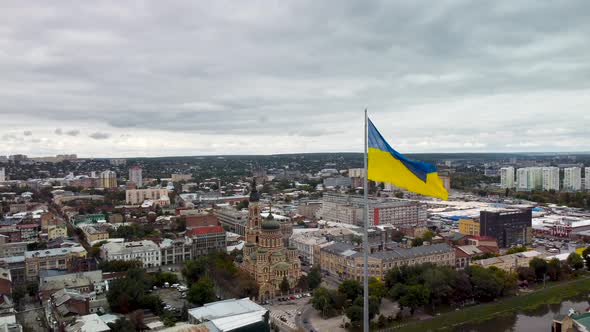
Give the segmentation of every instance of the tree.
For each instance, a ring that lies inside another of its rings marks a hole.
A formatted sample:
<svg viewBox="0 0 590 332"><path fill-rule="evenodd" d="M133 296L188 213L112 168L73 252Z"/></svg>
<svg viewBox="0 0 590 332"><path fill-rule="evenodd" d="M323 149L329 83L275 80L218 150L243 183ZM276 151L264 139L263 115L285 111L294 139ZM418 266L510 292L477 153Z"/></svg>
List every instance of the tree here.
<svg viewBox="0 0 590 332"><path fill-rule="evenodd" d="M530 267L518 267L517 270L518 279L523 281L526 280L527 282L531 282L535 280L536 276L535 275L534 269Z"/></svg>
<svg viewBox="0 0 590 332"><path fill-rule="evenodd" d="M548 262L547 267L547 273L551 281L556 281L560 279L561 271L561 265L560 261L556 258L553 258Z"/></svg>
<svg viewBox="0 0 590 332"><path fill-rule="evenodd" d="M351 321L354 326L358 326L363 319L363 308L361 304L361 306L355 305L351 305L353 306L348 307L345 312L346 315Z"/></svg>
<svg viewBox="0 0 590 332"><path fill-rule="evenodd" d="M115 321L114 323L107 323L107 324L110 328L112 331L123 332L135 332L136 330L132 323L125 317L123 316Z"/></svg>
<svg viewBox="0 0 590 332"><path fill-rule="evenodd" d="M282 280L280 285L280 289L282 293L288 293L290 289L290 286L288 281L285 275Z"/></svg>
<svg viewBox="0 0 590 332"><path fill-rule="evenodd" d="M215 300L214 284L212 280L208 277L202 277L195 283L191 287L188 293L187 298L190 302L199 306L209 303Z"/></svg>
<svg viewBox="0 0 590 332"><path fill-rule="evenodd" d="M582 254L583 260L584 258L585 264L587 269L590 270L590 246L583 250Z"/></svg>
<svg viewBox="0 0 590 332"><path fill-rule="evenodd" d="M380 300L385 296L386 292L384 283L378 279L374 277L370 277L369 280L368 284L369 288L369 295L377 297Z"/></svg>
<svg viewBox="0 0 590 332"><path fill-rule="evenodd" d="M503 282L493 270L484 268L479 266L469 266L469 271L471 283L473 284L473 294L475 298L481 301L491 301L501 295L504 288Z"/></svg>
<svg viewBox="0 0 590 332"><path fill-rule="evenodd" d="M349 279L344 281L339 285L338 290L338 291L346 297L346 299L352 302L353 301L362 294L363 294L363 288L358 280Z"/></svg>
<svg viewBox="0 0 590 332"><path fill-rule="evenodd" d="M516 246L518 247L511 248L506 252L507 256L509 254L513 254L521 252L524 252L528 250L525 246Z"/></svg>
<svg viewBox="0 0 590 332"><path fill-rule="evenodd" d="M331 290L321 287L315 290L312 297L311 302L313 308L321 312L322 317L331 317L337 314L343 307L346 300L343 294L335 290Z"/></svg>
<svg viewBox="0 0 590 332"><path fill-rule="evenodd" d="M313 290L320 286L320 285L322 281L322 276L319 267L313 267L308 274L307 278L308 280L309 288Z"/></svg>
<svg viewBox="0 0 590 332"><path fill-rule="evenodd" d="M568 256L567 260L567 264L573 269L576 270L580 269L584 267L584 259L578 254L574 252L573 252Z"/></svg>
<svg viewBox="0 0 590 332"><path fill-rule="evenodd" d="M416 309L428 303L430 298L430 293L428 289L423 285L412 285L407 288L407 292L400 298L399 303L401 307L409 307L412 315Z"/></svg>
<svg viewBox="0 0 590 332"><path fill-rule="evenodd" d="M542 280L547 272L548 268L548 263L543 259L536 257L535 257L529 262L529 266L534 270L537 280Z"/></svg>
<svg viewBox="0 0 590 332"><path fill-rule="evenodd" d="M305 291L308 289L309 289L308 277L304 275L302 275L297 282L296 287L298 289L301 291Z"/></svg>

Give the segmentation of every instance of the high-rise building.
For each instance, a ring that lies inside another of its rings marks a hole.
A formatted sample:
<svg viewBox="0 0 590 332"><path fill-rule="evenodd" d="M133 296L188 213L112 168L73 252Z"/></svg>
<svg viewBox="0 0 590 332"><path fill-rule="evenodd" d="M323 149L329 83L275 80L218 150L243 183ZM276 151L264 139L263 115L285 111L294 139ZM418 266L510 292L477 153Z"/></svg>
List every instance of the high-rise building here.
<svg viewBox="0 0 590 332"><path fill-rule="evenodd" d="M590 167L586 167L585 170L585 189L586 191L590 191Z"/></svg>
<svg viewBox="0 0 590 332"><path fill-rule="evenodd" d="M526 191L528 188L528 181L527 183L528 175L528 168L520 168L516 170L516 189L520 191Z"/></svg>
<svg viewBox="0 0 590 332"><path fill-rule="evenodd" d="M5 168L0 168L0 182L4 182L6 181L5 172Z"/></svg>
<svg viewBox="0 0 590 332"><path fill-rule="evenodd" d="M540 190L543 188L543 167L528 167L526 168L521 168L517 169L516 176L516 180L517 184L516 186L517 190L521 191L525 191Z"/></svg>
<svg viewBox="0 0 590 332"><path fill-rule="evenodd" d="M502 168L501 169L501 187L511 189L515 188L515 171L514 167L504 167Z"/></svg>
<svg viewBox="0 0 590 332"><path fill-rule="evenodd" d="M499 247L504 248L514 245L522 245L529 244L532 239L532 210L528 209L524 211L504 211L500 212L480 211L480 236L492 236L497 240Z"/></svg>
<svg viewBox="0 0 590 332"><path fill-rule="evenodd" d="M142 182L142 168L138 166L134 166L129 169L129 179L130 181L135 183L137 188L138 188L142 187L143 183Z"/></svg>
<svg viewBox="0 0 590 332"><path fill-rule="evenodd" d="M106 170L108 171L101 172L99 178L100 187L107 189L112 188L116 188L117 186L117 177L115 172L110 170Z"/></svg>
<svg viewBox="0 0 590 332"><path fill-rule="evenodd" d="M581 167L570 167L564 169L563 189L567 191L581 191Z"/></svg>
<svg viewBox="0 0 590 332"><path fill-rule="evenodd" d="M543 190L552 190L559 191L560 187L559 174L559 168L557 167L543 167Z"/></svg>

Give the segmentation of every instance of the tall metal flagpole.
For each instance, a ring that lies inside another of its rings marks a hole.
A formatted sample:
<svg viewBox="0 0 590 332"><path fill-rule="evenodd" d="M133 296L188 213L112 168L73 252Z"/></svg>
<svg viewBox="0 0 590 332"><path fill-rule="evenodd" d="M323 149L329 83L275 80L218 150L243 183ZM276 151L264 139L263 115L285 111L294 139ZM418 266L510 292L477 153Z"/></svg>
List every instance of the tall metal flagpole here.
<svg viewBox="0 0 590 332"><path fill-rule="evenodd" d="M368 254L369 248L368 231L369 225L368 188L368 120L367 109L365 109L364 115L365 119L364 132L364 184L363 192L364 194L364 223L365 227L364 238L364 246L363 250L364 254L364 280L363 278L364 286L364 297L363 328L364 332L369 332L369 300L368 277Z"/></svg>

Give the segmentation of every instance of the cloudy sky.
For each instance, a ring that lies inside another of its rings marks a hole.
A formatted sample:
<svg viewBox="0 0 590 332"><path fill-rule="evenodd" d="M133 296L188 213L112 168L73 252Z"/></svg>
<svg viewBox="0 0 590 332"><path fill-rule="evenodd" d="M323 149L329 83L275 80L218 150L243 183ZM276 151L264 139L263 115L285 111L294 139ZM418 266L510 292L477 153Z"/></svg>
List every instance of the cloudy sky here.
<svg viewBox="0 0 590 332"><path fill-rule="evenodd" d="M590 22L588 15L590 4L587 0L571 1L289 1L98 1L1 1L0 20L0 155L20 153L36 156L72 152L84 157L294 153L298 152L362 151L363 109L368 106L371 117L391 145L404 152L549 151L590 151Z"/></svg>

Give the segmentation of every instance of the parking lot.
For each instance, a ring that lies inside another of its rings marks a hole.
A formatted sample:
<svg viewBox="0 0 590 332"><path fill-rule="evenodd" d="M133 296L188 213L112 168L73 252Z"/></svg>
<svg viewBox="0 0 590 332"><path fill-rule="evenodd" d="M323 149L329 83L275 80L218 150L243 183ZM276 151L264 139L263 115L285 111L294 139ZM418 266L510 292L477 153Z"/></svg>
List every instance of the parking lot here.
<svg viewBox="0 0 590 332"><path fill-rule="evenodd" d="M163 289L158 289L153 292L156 295L166 304L164 305L170 305L174 309L182 309L185 303L187 303L186 298L182 298L182 293L175 288L161 288Z"/></svg>

